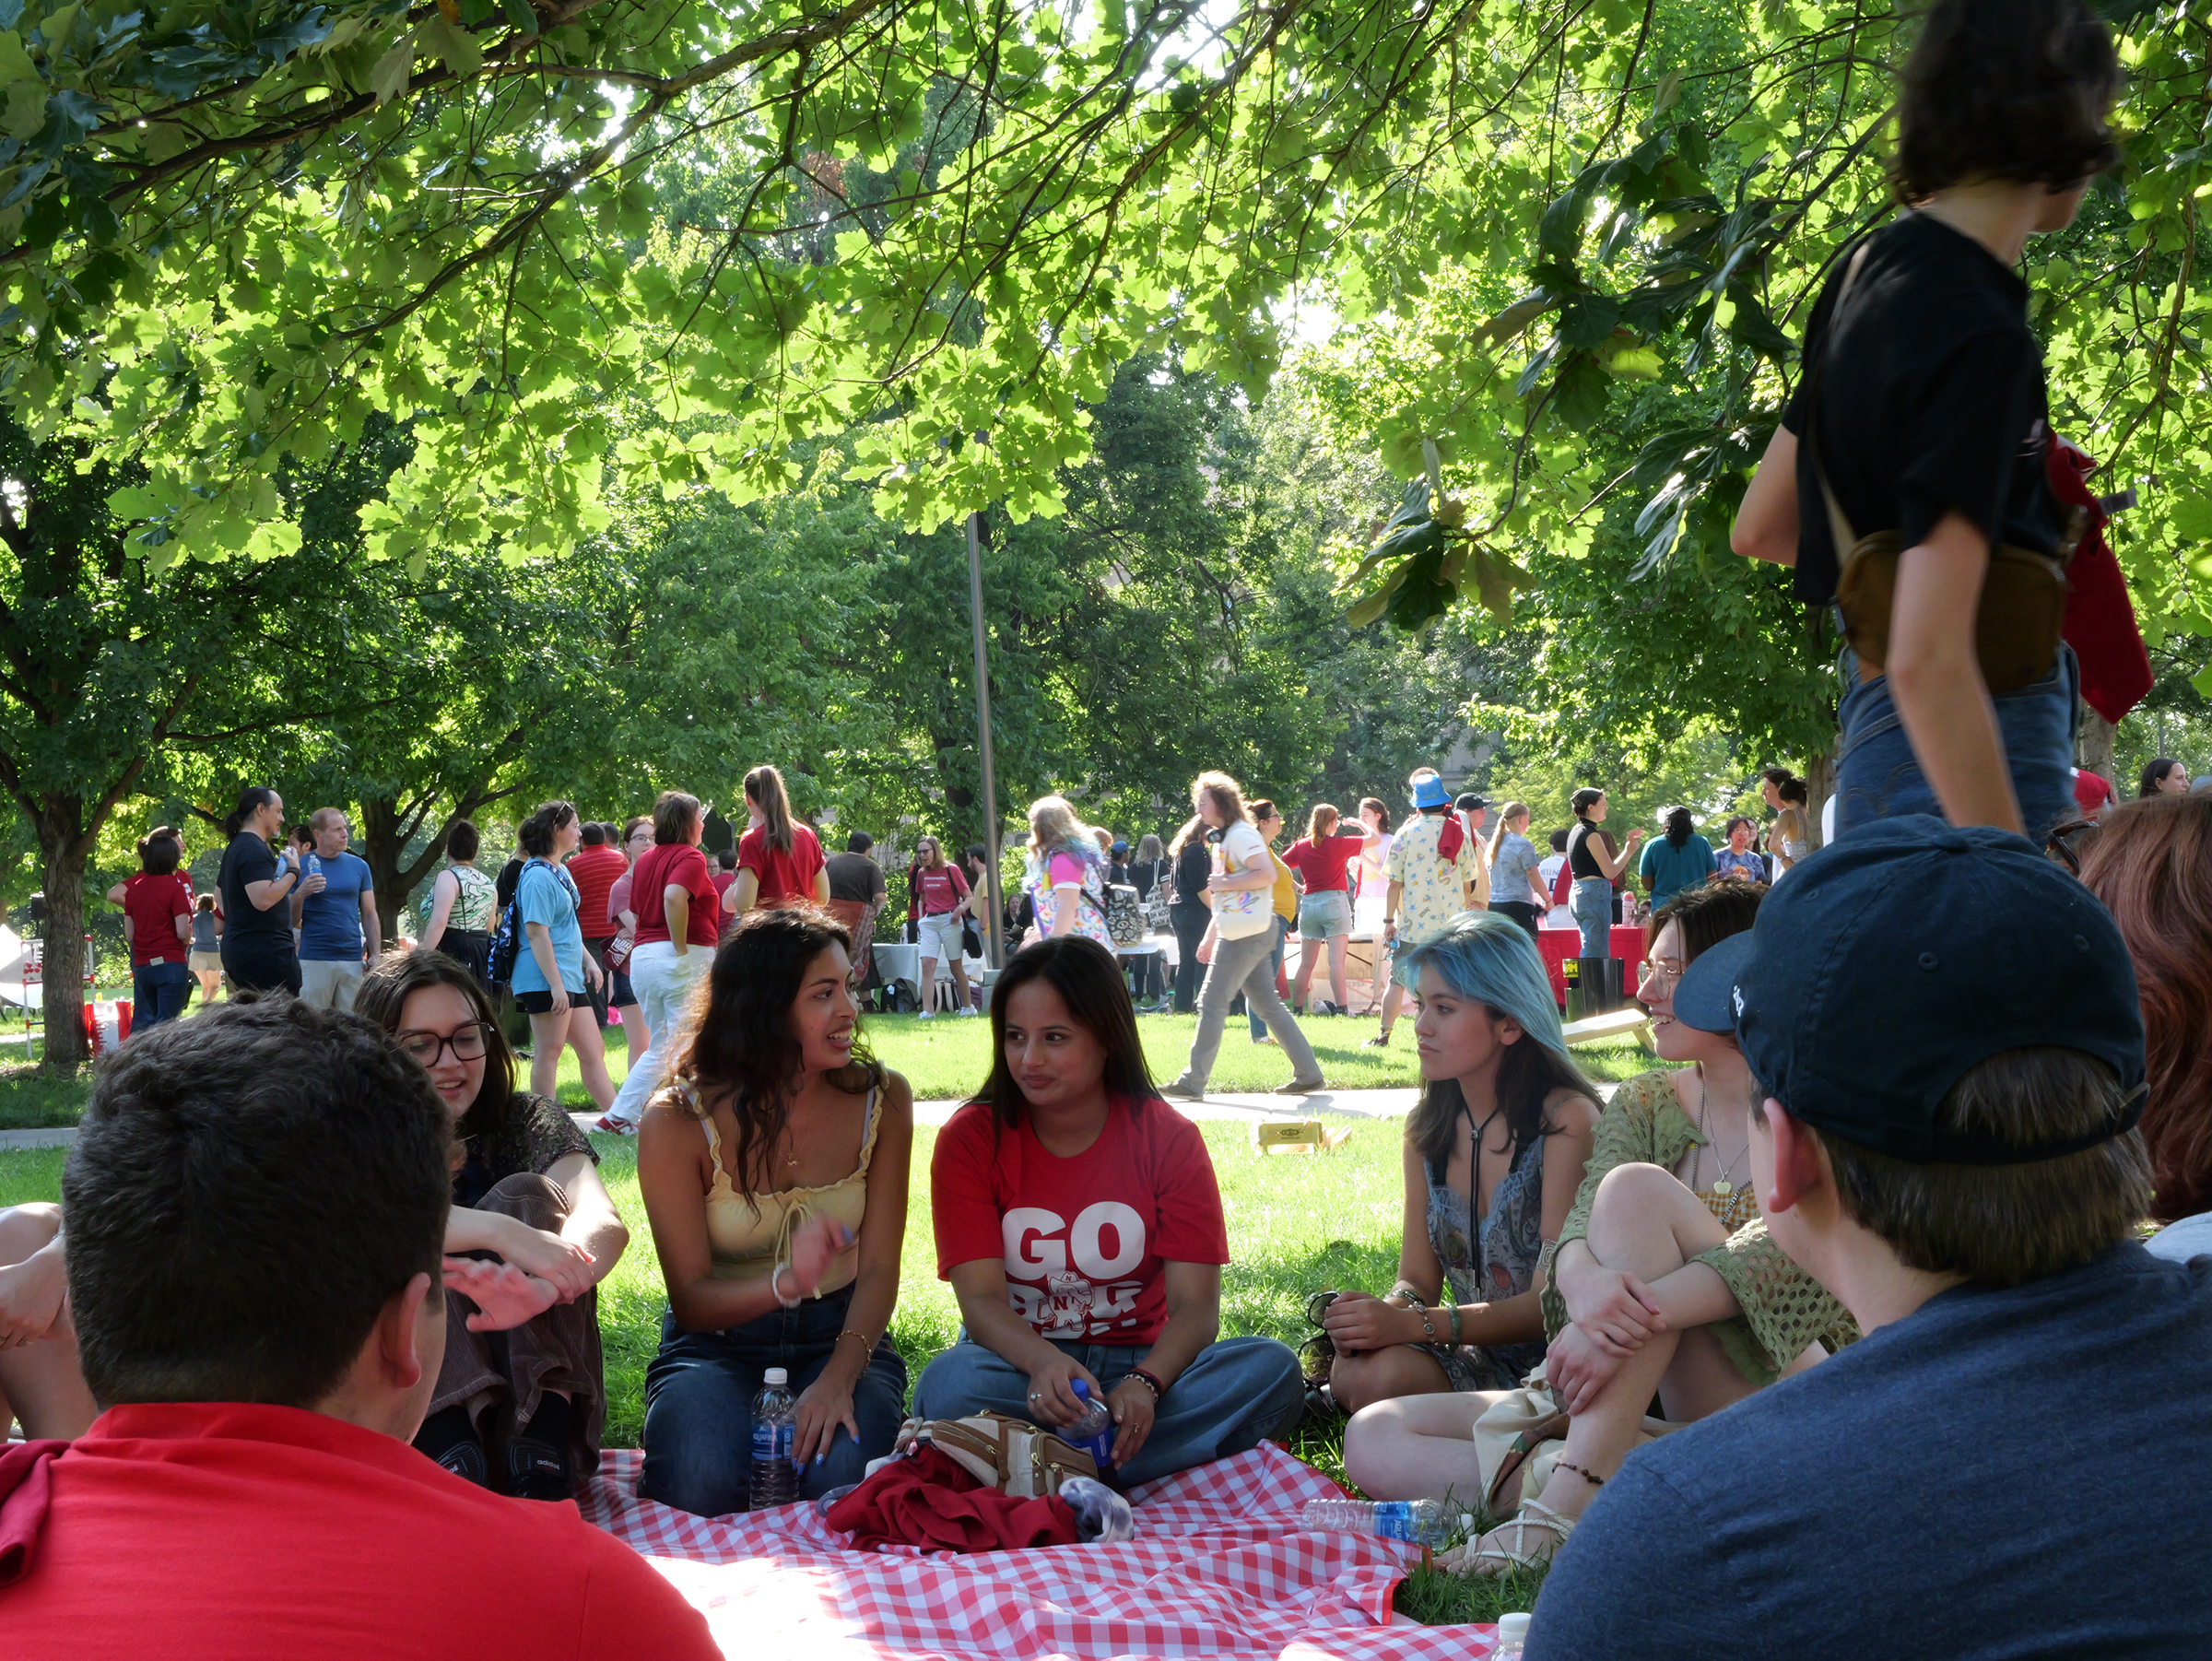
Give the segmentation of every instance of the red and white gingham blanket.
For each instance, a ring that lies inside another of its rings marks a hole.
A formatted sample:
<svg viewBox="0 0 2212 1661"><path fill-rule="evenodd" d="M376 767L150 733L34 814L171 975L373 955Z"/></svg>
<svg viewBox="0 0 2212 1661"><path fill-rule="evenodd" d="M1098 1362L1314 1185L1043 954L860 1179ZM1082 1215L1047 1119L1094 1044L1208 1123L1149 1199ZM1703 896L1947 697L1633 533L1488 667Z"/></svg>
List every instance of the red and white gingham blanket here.
<svg viewBox="0 0 2212 1661"><path fill-rule="evenodd" d="M1479 1661L1494 1645L1493 1627L1393 1625L1392 1593L1409 1564L1406 1548L1363 1536L1299 1532L1298 1514L1307 1500L1342 1496L1320 1473L1269 1444L1135 1490L1137 1536L1132 1542L950 1556L852 1551L803 1504L708 1521L636 1496L641 1454L610 1450L579 1502L583 1516L643 1554L705 1617L725 1655L747 1661L827 1661L844 1655L898 1661Z"/></svg>

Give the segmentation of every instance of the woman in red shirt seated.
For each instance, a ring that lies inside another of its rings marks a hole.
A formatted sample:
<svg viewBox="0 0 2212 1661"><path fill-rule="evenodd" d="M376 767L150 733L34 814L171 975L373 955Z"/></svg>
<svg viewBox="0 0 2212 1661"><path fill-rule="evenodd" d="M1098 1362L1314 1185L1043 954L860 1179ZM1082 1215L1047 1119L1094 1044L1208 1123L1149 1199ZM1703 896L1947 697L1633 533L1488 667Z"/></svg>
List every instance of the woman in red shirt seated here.
<svg viewBox="0 0 2212 1661"><path fill-rule="evenodd" d="M1248 1450L1289 1430L1303 1411L1302 1385L1295 1357L1283 1344L1264 1337L1218 1338L1221 1270L1229 1256L1221 1205L1210 1159L1196 1126L1158 1096L1145 1062L1128 995L1112 954L1087 938L1061 937L1018 952L993 988L994 1069L982 1090L937 1136L931 1188L940 1276L953 1284L964 1324L963 1340L928 1364L915 1391L915 1414L951 1419L990 1409L1055 1428L1077 1417L1077 1381L1111 1408L1116 1425L1112 1461L1129 1487Z"/></svg>
<svg viewBox="0 0 2212 1661"><path fill-rule="evenodd" d="M793 819L782 777L775 767L762 764L746 774L743 786L749 827L737 842L737 874L725 897L725 911L732 920L758 907L817 904L828 906L830 897L825 857L813 829Z"/></svg>

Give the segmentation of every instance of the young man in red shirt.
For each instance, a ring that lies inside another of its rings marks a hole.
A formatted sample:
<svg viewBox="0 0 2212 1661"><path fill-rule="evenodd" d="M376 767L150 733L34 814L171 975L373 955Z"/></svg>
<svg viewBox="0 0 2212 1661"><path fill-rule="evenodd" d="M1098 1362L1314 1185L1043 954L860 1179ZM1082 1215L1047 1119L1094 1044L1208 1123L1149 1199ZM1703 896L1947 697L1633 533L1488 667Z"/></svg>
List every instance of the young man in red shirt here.
<svg viewBox="0 0 2212 1661"><path fill-rule="evenodd" d="M87 1384L107 1410L75 1443L29 1443L0 1453L0 1624L8 1653L50 1661L216 1661L242 1656L478 1661L485 1655L591 1655L594 1661L707 1661L720 1655L700 1616L630 1549L583 1524L572 1507L500 1498L452 1475L412 1448L444 1350L444 1278L488 1308L528 1282L507 1266L441 1257L450 1191L447 1115L423 1073L366 1023L288 998L251 998L132 1039L98 1079L64 1179L69 1299Z"/></svg>
<svg viewBox="0 0 2212 1661"><path fill-rule="evenodd" d="M587 820L582 828L580 849L568 859L566 868L578 889L580 899L578 919L585 948L604 972L609 970L604 953L619 927L609 910L608 899L614 884L630 866L618 846L610 845L609 826Z"/></svg>

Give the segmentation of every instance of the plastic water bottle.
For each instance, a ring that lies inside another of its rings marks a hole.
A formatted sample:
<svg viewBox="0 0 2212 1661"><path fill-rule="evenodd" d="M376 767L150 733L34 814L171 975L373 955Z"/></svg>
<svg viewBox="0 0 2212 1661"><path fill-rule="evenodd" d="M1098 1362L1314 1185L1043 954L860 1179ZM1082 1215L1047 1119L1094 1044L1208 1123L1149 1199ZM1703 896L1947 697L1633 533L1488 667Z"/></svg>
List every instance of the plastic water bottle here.
<svg viewBox="0 0 2212 1661"><path fill-rule="evenodd" d="M1133 1539L1135 1533L1133 1512L1128 1501L1098 1480L1077 1477L1062 1483L1058 1496L1075 1511L1080 1539L1085 1543L1110 1543Z"/></svg>
<svg viewBox="0 0 2212 1661"><path fill-rule="evenodd" d="M752 1452L750 1467L748 1505L754 1511L795 1502L799 1497L799 1473L794 1458L795 1411L785 1369L771 1368L764 1373L764 1385L752 1403Z"/></svg>
<svg viewBox="0 0 2212 1661"><path fill-rule="evenodd" d="M1308 1502L1301 1514L1300 1526L1307 1531L1332 1531L1364 1534L1409 1543L1441 1547L1455 1533L1471 1530L1472 1521L1454 1507L1435 1499L1376 1502L1335 1499Z"/></svg>
<svg viewBox="0 0 2212 1661"><path fill-rule="evenodd" d="M1110 1469L1114 1429L1111 1410L1103 1402L1091 1399L1087 1383L1079 1379L1072 1381L1073 1391L1086 1406L1082 1416L1058 1431L1062 1439L1089 1454L1100 1473Z"/></svg>
<svg viewBox="0 0 2212 1661"><path fill-rule="evenodd" d="M303 879L322 874L322 863L319 857L313 851L310 850L303 855L302 866Z"/></svg>
<svg viewBox="0 0 2212 1661"><path fill-rule="evenodd" d="M1488 1661L1522 1661L1532 1617L1524 1611L1501 1615L1497 1624L1497 1643Z"/></svg>

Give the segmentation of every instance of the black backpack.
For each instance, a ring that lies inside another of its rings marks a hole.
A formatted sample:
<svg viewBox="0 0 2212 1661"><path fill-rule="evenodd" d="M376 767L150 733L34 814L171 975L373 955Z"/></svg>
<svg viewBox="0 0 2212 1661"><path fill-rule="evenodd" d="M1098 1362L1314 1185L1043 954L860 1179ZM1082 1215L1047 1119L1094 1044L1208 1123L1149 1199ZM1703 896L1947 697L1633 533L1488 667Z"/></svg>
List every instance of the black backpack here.
<svg viewBox="0 0 2212 1661"><path fill-rule="evenodd" d="M522 874L518 871L514 891L504 897L498 927L491 939L488 953L488 980L494 987L510 985L520 949L522 928L517 920L518 908L514 902ZM532 866L548 863L535 856L524 863L522 873Z"/></svg>

